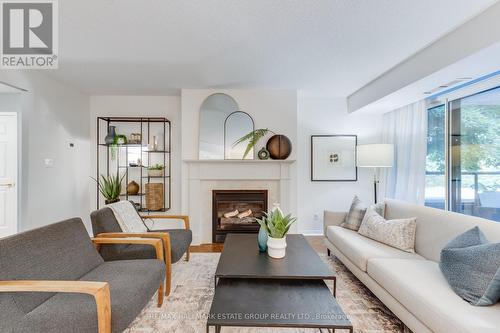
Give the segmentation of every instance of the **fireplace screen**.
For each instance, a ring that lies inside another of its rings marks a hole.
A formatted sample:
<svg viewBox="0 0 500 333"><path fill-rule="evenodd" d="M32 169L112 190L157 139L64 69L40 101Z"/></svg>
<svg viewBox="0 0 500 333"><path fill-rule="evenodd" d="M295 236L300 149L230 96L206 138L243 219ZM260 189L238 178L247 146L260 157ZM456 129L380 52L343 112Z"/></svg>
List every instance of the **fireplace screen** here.
<svg viewBox="0 0 500 333"><path fill-rule="evenodd" d="M256 218L261 218L267 209L267 190L213 190L213 206L212 210L213 220L213 242L223 242L227 233L257 233L260 225L256 222Z"/></svg>

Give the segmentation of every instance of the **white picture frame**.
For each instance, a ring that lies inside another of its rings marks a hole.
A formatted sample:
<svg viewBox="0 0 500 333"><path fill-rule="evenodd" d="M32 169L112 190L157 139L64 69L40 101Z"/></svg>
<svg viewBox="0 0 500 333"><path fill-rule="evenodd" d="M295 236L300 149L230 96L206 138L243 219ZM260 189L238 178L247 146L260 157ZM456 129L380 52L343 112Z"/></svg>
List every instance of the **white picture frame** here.
<svg viewBox="0 0 500 333"><path fill-rule="evenodd" d="M357 181L356 151L357 141L357 135L311 135L311 181Z"/></svg>

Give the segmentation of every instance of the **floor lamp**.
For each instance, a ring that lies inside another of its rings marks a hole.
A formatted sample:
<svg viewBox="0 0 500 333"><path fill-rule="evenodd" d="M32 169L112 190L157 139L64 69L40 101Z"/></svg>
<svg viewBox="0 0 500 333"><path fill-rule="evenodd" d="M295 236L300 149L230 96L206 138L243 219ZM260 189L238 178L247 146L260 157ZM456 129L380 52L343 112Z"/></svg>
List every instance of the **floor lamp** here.
<svg viewBox="0 0 500 333"><path fill-rule="evenodd" d="M373 180L374 184L374 202L377 203L377 190L379 181L378 172L378 168L388 168L393 166L394 160L394 146L391 144L367 144L363 145L357 145L357 167L368 167L374 169L374 176Z"/></svg>

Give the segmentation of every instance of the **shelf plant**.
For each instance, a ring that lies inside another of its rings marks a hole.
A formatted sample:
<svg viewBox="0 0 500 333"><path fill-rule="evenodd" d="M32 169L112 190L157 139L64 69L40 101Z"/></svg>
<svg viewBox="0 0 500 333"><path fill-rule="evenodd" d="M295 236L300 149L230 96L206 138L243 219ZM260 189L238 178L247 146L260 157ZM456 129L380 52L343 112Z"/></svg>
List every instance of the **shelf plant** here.
<svg viewBox="0 0 500 333"><path fill-rule="evenodd" d="M148 167L148 176L153 177L158 177L163 176L164 168L165 168L164 165L159 164L155 164Z"/></svg>
<svg viewBox="0 0 500 333"><path fill-rule="evenodd" d="M91 178L98 183L99 192L103 195L105 199L105 203L108 204L119 201L119 197L121 192L123 178L126 177L124 173L120 178L119 173L115 175L107 175L109 176L101 175L100 179Z"/></svg>

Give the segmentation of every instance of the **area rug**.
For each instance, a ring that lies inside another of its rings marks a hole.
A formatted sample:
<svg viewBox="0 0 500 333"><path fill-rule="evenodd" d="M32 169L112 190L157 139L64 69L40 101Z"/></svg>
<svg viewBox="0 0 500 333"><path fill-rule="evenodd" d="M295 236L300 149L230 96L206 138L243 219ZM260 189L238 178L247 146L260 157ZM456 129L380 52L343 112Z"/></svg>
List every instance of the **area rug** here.
<svg viewBox="0 0 500 333"><path fill-rule="evenodd" d="M170 296L166 297L161 308L156 307L156 295L125 332L130 333L161 332L184 333L201 333L206 332L206 318L210 308L214 290L214 275L220 254L216 253L193 253L189 262L181 261L173 265L172 288ZM402 322L389 311L337 258L321 255L322 259L337 273L337 298L339 303L352 322L356 333L388 333L405 332ZM236 328L224 327L221 332L228 333L252 333L256 332L267 333L318 333L319 329L263 328ZM337 329L337 333L349 332ZM332 288L332 283L327 282L328 286Z"/></svg>

